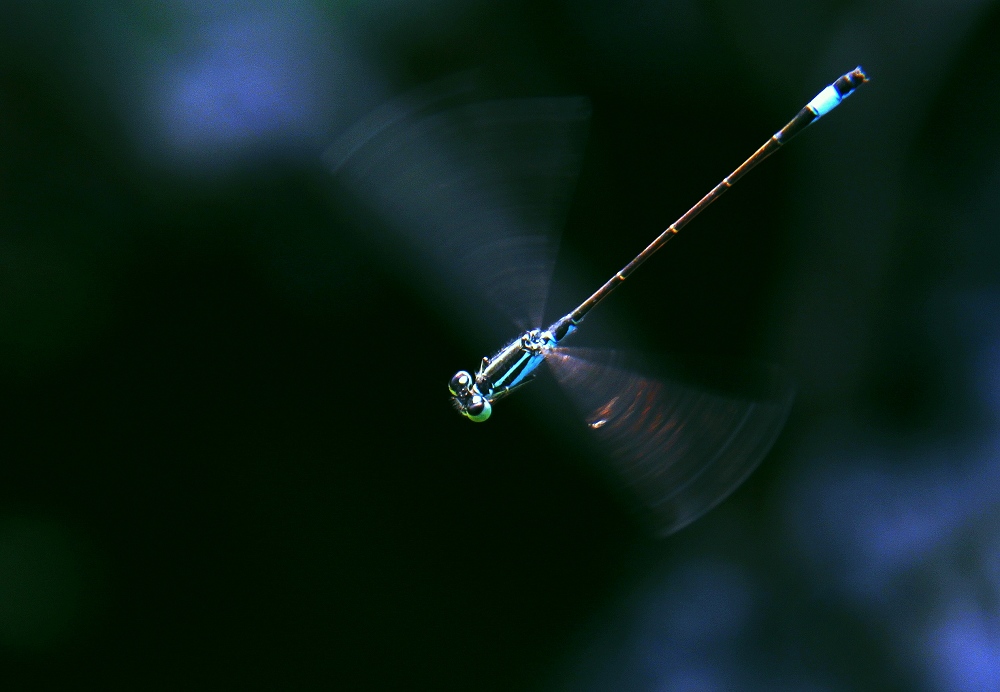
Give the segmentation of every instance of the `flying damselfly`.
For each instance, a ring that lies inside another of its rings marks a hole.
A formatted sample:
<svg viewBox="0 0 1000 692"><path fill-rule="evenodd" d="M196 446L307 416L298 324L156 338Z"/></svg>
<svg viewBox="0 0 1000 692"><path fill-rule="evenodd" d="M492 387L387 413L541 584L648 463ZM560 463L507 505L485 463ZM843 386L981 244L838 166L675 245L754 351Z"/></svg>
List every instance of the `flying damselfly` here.
<svg viewBox="0 0 1000 692"><path fill-rule="evenodd" d="M781 376L767 376L764 390L748 397L716 391L658 373L646 360L621 350L566 347L564 340L576 331L587 314L678 232L750 170L815 121L831 111L868 79L860 66L821 91L795 117L582 303L543 329L542 311L555 260L556 217L569 198L589 110L581 99L528 99L466 104L445 109L444 104L464 90L462 86L439 87L384 106L350 130L327 153L326 161L346 185L384 217L394 236L384 241L384 248L401 247L404 266L429 262L431 275L443 278L466 316L477 311L464 308L471 296L481 295L520 326L520 334L491 357L484 357L475 372L459 370L447 384L452 403L461 415L478 423L490 418L494 404L528 384L545 361L583 414L588 429L656 517L657 527L663 535L678 530L721 501L744 480L766 454L782 428L792 401L792 386Z"/></svg>

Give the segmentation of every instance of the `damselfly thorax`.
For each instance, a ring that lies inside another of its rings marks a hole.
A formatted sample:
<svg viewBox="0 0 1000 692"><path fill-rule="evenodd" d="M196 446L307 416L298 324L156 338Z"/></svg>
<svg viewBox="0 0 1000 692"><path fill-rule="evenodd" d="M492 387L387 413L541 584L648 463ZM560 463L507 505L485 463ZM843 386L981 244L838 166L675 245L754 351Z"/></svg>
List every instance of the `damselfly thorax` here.
<svg viewBox="0 0 1000 692"><path fill-rule="evenodd" d="M481 422L489 418L493 404L530 382L535 376L535 371L562 340L576 329L574 322L564 318L545 330L533 329L525 332L502 349L492 357L484 357L474 378L466 371L458 371L448 383L455 407L472 421Z"/></svg>

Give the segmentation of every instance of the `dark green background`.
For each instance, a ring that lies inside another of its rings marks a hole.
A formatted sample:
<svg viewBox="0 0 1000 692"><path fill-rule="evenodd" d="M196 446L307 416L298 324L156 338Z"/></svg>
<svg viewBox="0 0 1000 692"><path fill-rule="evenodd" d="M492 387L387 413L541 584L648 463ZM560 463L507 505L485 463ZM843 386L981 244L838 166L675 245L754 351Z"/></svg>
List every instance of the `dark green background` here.
<svg viewBox="0 0 1000 692"><path fill-rule="evenodd" d="M996 401L998 149L1000 7L994 3L491 2L224 4L138 2L121 5L16 0L0 8L0 672L14 689L992 689L997 651L954 648L957 664L932 646L956 588L983 631L997 633L990 484ZM349 124L392 94L470 68L499 96L584 95L594 106L588 149L563 238L564 254L595 287L784 123L823 86L860 62L873 81L733 190L602 308L648 324L636 338L657 349L726 353L778 362L796 377L800 391L788 427L758 472L725 505L674 538L654 542L630 519L626 501L578 459L573 434L528 391L498 410L487 426L472 426L453 414L443 390L448 377L499 345L454 327L455 302L386 264L335 195L319 154ZM250 137L200 152L173 146L157 107L165 66L197 63L216 31L232 22L263 38L309 58L318 115L307 135ZM853 532L810 524L881 503L863 478L836 491L854 501L826 507L824 479L837 483L844 458L852 471L928 480L969 467L972 480L938 498L931 480L891 512L922 550L872 592L852 587ZM699 602L695 639L634 625L635 614ZM733 576L742 602L699 595L699 570ZM932 517L978 503L950 532L920 533ZM935 577L953 545L955 570L969 589ZM688 664L708 677L677 677Z"/></svg>

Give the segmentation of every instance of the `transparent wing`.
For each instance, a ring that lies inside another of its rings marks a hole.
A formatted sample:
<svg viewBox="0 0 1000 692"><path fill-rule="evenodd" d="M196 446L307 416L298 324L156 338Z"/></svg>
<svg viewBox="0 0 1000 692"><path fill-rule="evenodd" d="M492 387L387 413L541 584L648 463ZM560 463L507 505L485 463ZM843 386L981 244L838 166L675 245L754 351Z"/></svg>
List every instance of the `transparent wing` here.
<svg viewBox="0 0 1000 692"><path fill-rule="evenodd" d="M656 530L664 536L679 530L718 504L743 482L768 452L784 425L794 394L791 381L775 369L685 365L657 359L655 369L635 354L616 350L559 347L547 360L558 380L583 415L590 435L614 464L622 479L650 510Z"/></svg>
<svg viewBox="0 0 1000 692"><path fill-rule="evenodd" d="M462 88L450 84L421 91L383 106L355 126L327 151L326 161L341 183L377 215L388 232L375 238L387 259L398 258L403 267L420 265L418 275L426 284L428 275L454 295L478 297L462 306L471 309L484 297L522 329L540 326L545 299L556 257L559 233L572 195L583 152L589 115L588 101L578 98L523 99L454 104L464 96ZM380 231L373 226L365 231L377 236Z"/></svg>

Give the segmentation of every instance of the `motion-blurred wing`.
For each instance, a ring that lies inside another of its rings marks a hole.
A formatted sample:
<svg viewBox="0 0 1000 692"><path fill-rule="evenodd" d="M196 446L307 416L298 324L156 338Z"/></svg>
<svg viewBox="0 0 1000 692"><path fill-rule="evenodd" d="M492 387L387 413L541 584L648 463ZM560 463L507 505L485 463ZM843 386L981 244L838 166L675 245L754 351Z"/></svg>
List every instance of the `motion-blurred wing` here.
<svg viewBox="0 0 1000 692"><path fill-rule="evenodd" d="M558 238L579 170L589 117L589 104L581 98L552 98L493 101L453 105L461 90L450 87L423 91L383 106L349 131L326 153L326 162L346 188L377 214L389 232L375 238L386 259L396 259L404 266L420 265L418 279L446 287L451 296L477 299L460 301L464 310L474 310L484 296L523 329L541 326L544 302L556 257ZM378 235L380 230L368 227L365 232Z"/></svg>
<svg viewBox="0 0 1000 692"><path fill-rule="evenodd" d="M623 479L651 511L656 530L666 536L684 527L727 497L753 471L771 447L784 425L794 395L790 381L775 369L727 370L658 365L655 371L645 361L625 351L560 347L547 359L560 383L585 417L588 432L614 463Z"/></svg>

